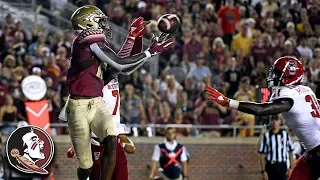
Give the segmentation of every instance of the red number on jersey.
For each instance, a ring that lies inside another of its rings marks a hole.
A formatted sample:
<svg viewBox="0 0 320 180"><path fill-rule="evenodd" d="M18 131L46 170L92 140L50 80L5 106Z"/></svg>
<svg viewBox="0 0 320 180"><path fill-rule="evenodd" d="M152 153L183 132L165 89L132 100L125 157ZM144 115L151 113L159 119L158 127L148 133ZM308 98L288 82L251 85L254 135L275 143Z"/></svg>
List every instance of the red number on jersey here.
<svg viewBox="0 0 320 180"><path fill-rule="evenodd" d="M261 88L262 97L261 102L262 103L266 102L267 101L268 101L270 94L270 92L268 88Z"/></svg>
<svg viewBox="0 0 320 180"><path fill-rule="evenodd" d="M314 111L310 112L312 116L312 117L316 118L320 118L319 105L315 97L313 96L315 95L310 96L312 95L306 95L305 98L306 102L311 102L311 106L313 110Z"/></svg>
<svg viewBox="0 0 320 180"><path fill-rule="evenodd" d="M119 91L117 90L113 90L112 93L113 96L116 97L116 102L112 115L116 115L119 103Z"/></svg>

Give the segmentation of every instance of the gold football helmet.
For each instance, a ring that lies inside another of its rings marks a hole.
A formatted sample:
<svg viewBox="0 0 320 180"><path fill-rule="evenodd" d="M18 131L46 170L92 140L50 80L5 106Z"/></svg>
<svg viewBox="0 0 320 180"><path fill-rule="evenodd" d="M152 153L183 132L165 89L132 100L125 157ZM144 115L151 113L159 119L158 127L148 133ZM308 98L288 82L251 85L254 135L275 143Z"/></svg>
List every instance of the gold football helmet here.
<svg viewBox="0 0 320 180"><path fill-rule="evenodd" d="M79 8L72 14L71 19L73 29L76 30L96 29L102 29L104 30L107 37L111 37L111 31L110 24L108 24L108 18L100 9L95 6L90 5L86 5Z"/></svg>

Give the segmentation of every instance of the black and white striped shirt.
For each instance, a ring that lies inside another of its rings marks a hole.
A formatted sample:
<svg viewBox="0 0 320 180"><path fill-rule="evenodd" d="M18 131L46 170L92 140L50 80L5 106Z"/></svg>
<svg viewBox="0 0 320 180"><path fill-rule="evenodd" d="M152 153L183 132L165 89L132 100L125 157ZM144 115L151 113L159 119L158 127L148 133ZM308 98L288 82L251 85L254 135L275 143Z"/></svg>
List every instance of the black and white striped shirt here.
<svg viewBox="0 0 320 180"><path fill-rule="evenodd" d="M279 132L275 134L271 131L268 131L263 135L258 152L266 155L266 160L269 161L286 162L288 158L288 152L292 152L293 151L293 147L291 139L289 134L284 130L280 130Z"/></svg>

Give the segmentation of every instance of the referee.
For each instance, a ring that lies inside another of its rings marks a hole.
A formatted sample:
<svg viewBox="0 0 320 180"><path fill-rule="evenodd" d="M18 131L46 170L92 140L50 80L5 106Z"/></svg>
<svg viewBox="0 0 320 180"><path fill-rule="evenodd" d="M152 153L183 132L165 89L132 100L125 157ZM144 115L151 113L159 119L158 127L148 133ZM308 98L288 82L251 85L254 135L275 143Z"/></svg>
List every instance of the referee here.
<svg viewBox="0 0 320 180"><path fill-rule="evenodd" d="M289 135L286 130L280 129L281 123L279 115L272 115L270 123L270 129L263 134L258 152L260 153L260 157L261 173L264 180L287 180L287 175L288 169L287 167L288 153L289 155L290 164L289 171L291 171L291 167L294 163L293 154L293 148L291 139Z"/></svg>

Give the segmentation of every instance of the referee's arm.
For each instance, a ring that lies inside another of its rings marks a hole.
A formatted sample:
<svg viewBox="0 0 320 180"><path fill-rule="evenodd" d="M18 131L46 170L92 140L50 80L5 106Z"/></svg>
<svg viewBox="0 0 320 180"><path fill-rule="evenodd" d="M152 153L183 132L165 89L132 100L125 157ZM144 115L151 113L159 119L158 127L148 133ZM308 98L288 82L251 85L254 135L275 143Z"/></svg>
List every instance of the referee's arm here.
<svg viewBox="0 0 320 180"><path fill-rule="evenodd" d="M261 173L264 173L265 171L265 155L267 147L266 146L266 135L265 132L261 138L260 145L258 151L260 157L259 160L260 158Z"/></svg>
<svg viewBox="0 0 320 180"><path fill-rule="evenodd" d="M293 144L290 137L289 133L287 133L287 150L289 154L290 168L288 169L291 169L295 163L294 156L294 152L293 154L294 149L293 148Z"/></svg>

